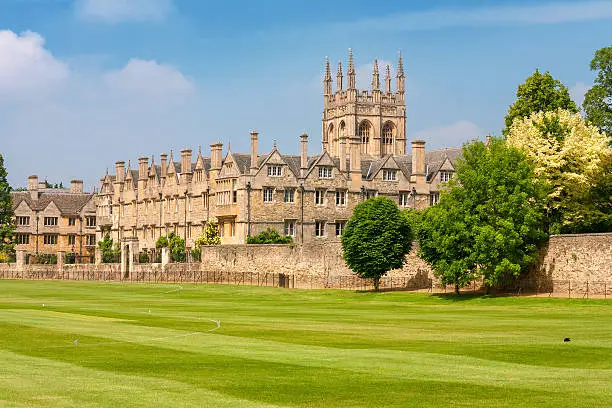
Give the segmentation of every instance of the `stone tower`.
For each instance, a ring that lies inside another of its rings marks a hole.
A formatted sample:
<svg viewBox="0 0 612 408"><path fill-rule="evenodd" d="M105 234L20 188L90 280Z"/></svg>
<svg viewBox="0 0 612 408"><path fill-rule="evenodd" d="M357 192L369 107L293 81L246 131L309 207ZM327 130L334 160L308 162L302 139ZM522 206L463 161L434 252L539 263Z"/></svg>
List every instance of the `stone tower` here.
<svg viewBox="0 0 612 408"><path fill-rule="evenodd" d="M336 91L333 92L332 76L329 62L326 58L325 74L323 82L324 88L324 108L322 122L322 146L332 157L348 157L350 140L358 140L362 157L369 158L381 157L388 154L397 155L404 155L406 151L406 138L405 129L406 119L405 96L405 79L401 53L398 58L395 92L391 90L390 66L386 65L383 90L380 86L380 77L377 59L374 63L371 86L371 90L356 90L356 76L352 51L349 49L346 89L344 89L344 77L340 61L336 77Z"/></svg>

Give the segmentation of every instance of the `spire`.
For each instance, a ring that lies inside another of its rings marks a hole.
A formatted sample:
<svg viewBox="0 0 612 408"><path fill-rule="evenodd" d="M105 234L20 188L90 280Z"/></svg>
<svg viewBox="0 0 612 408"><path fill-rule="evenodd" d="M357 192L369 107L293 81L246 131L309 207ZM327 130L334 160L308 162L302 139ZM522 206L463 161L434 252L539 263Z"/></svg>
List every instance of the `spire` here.
<svg viewBox="0 0 612 408"><path fill-rule="evenodd" d="M343 89L343 75L341 62L338 62L337 79L337 89L338 91L342 91Z"/></svg>
<svg viewBox="0 0 612 408"><path fill-rule="evenodd" d="M402 94L406 91L405 90L404 84L405 78L403 67L403 59L401 53L401 51L399 51L397 74L396 76L397 80L397 92Z"/></svg>
<svg viewBox="0 0 612 408"><path fill-rule="evenodd" d="M380 88L380 79L379 74L378 63L377 59L375 59L374 64L372 82L372 89L375 90L379 90Z"/></svg>
<svg viewBox="0 0 612 408"><path fill-rule="evenodd" d="M354 66L354 62L353 57L352 48L349 48L349 62L347 74L348 78L348 85L347 89L355 89L356 87L356 76Z"/></svg>
<svg viewBox="0 0 612 408"><path fill-rule="evenodd" d="M390 67L387 63L386 67L385 84L385 92L387 93L391 93L391 80Z"/></svg>
<svg viewBox="0 0 612 408"><path fill-rule="evenodd" d="M328 57L326 56L325 72L324 81L324 95L328 95L332 94L332 79L329 61Z"/></svg>
<svg viewBox="0 0 612 408"><path fill-rule="evenodd" d="M198 145L198 156L201 156L201 145Z"/></svg>
<svg viewBox="0 0 612 408"><path fill-rule="evenodd" d="M277 143L276 139L273 139L273 150L277 150Z"/></svg>

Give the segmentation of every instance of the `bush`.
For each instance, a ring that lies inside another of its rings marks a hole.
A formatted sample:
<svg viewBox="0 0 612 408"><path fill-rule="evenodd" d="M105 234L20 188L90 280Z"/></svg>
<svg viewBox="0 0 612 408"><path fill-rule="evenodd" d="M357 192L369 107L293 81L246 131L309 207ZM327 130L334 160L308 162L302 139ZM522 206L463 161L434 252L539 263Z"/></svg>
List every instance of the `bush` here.
<svg viewBox="0 0 612 408"><path fill-rule="evenodd" d="M247 238L247 244L290 244L293 242L291 236L281 236L275 229L267 228L266 230L257 235Z"/></svg>
<svg viewBox="0 0 612 408"><path fill-rule="evenodd" d="M210 221L207 222L204 234L195 241L195 245L199 250L199 247L206 245L221 245L221 240L219 235L218 224L214 222Z"/></svg>

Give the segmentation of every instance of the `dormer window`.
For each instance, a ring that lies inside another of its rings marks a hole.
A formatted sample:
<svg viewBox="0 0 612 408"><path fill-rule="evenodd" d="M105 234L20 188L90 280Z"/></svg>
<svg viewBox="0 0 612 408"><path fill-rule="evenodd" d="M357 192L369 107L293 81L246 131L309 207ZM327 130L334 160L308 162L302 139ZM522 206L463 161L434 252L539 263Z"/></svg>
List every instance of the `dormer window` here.
<svg viewBox="0 0 612 408"><path fill-rule="evenodd" d="M326 179L331 179L332 177L332 167L328 166L320 166L318 169L318 174L319 178Z"/></svg>
<svg viewBox="0 0 612 408"><path fill-rule="evenodd" d="M391 169L383 169L383 175L382 173L383 179L383 181L396 181L397 179L397 170Z"/></svg>
<svg viewBox="0 0 612 408"><path fill-rule="evenodd" d="M440 182L448 182L452 177L452 172L450 171L440 171Z"/></svg>
<svg viewBox="0 0 612 408"><path fill-rule="evenodd" d="M282 176L282 166L280 165L269 165L268 168L267 172L268 176L277 177Z"/></svg>

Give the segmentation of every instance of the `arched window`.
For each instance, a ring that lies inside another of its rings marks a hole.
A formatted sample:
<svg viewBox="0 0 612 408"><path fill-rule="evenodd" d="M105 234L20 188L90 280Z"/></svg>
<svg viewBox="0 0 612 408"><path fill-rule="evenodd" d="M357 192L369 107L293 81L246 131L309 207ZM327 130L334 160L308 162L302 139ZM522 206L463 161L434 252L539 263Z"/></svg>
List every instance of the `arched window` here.
<svg viewBox="0 0 612 408"><path fill-rule="evenodd" d="M389 145L393 143L393 126L391 123L387 122L383 127L382 136L382 143L385 144Z"/></svg>
<svg viewBox="0 0 612 408"><path fill-rule="evenodd" d="M333 143L334 136L333 138L334 126L333 124L330 124L328 128L328 130L326 134L324 134L324 138L323 141L326 142L330 141L330 139Z"/></svg>
<svg viewBox="0 0 612 408"><path fill-rule="evenodd" d="M358 136L360 137L361 143L361 151L362 153L366 153L368 152L368 148L370 137L370 126L369 122L365 121L364 121L360 123L358 130Z"/></svg>
<svg viewBox="0 0 612 408"><path fill-rule="evenodd" d="M346 129L345 126L345 122L341 120L339 128L340 126L339 136L344 138Z"/></svg>

